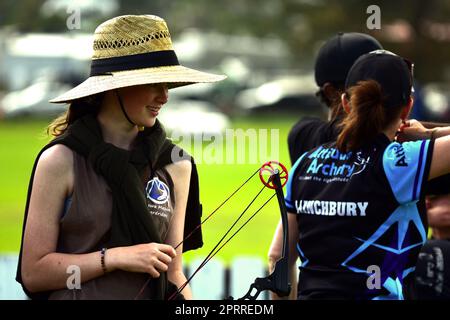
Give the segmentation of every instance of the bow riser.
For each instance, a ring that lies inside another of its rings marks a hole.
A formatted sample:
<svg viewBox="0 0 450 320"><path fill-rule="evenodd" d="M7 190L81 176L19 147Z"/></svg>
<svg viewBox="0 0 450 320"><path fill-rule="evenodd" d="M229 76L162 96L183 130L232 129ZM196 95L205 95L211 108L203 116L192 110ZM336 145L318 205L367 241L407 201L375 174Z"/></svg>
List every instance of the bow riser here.
<svg viewBox="0 0 450 320"><path fill-rule="evenodd" d="M237 300L256 300L261 292L265 290L269 290L281 297L288 296L291 290L291 284L289 283L288 260L289 260L288 253L288 241L289 237L288 232L288 222L287 211L285 205L280 175L277 169L271 176L269 180L274 184L281 215L283 231L283 240L282 255L281 259L276 262L274 269L270 275L264 278L256 278L254 282L251 285L248 291L243 297ZM257 291L252 294L255 289Z"/></svg>

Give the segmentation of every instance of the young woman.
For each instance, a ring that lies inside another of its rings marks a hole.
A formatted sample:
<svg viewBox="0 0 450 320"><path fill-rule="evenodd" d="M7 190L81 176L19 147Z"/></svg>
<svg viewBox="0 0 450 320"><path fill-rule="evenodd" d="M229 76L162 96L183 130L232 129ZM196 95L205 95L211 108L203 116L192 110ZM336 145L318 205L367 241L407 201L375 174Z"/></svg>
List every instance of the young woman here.
<svg viewBox="0 0 450 320"><path fill-rule="evenodd" d="M402 58L386 51L379 50L360 57L349 71L342 100L343 107L348 114L344 120L337 142L322 145L306 153L298 159L291 170L286 199L289 216L291 267L295 266L295 258L300 256L301 262L298 299L404 299L403 289L413 285L415 266L420 249L426 240L427 220L425 211L424 190L428 180L450 172L450 145L449 128L434 129L431 139L400 144L394 140L397 130L409 114L413 101L411 97L412 79L412 66ZM281 252L281 229L279 225L275 234L272 246L272 258Z"/></svg>
<svg viewBox="0 0 450 320"><path fill-rule="evenodd" d="M21 256L17 279L32 298L69 299L164 299L187 280L182 270L182 252L202 246L200 232L180 246L186 232L190 232L200 220L201 212L198 197L198 181L192 159L180 157L179 150L167 139L163 128L156 118L160 110L168 100L168 89L193 83L219 81L225 77L200 72L179 65L165 21L157 16L118 16L101 24L95 31L91 76L83 83L52 101L70 103L68 112L50 125L49 130L56 138L40 152L37 158L30 183L25 217ZM193 297L188 287L181 294L188 299Z"/></svg>

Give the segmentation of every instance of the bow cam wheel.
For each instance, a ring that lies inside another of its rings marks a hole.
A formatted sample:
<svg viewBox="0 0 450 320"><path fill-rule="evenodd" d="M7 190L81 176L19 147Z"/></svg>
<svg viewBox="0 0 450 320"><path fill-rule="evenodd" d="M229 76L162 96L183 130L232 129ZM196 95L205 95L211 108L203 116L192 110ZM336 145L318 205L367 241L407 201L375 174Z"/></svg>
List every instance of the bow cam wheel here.
<svg viewBox="0 0 450 320"><path fill-rule="evenodd" d="M277 189L273 182L272 176L277 173L279 173L282 188L284 187L288 180L288 171L285 166L281 163L277 161L268 161L262 165L259 171L259 176L262 183L267 187L271 189Z"/></svg>

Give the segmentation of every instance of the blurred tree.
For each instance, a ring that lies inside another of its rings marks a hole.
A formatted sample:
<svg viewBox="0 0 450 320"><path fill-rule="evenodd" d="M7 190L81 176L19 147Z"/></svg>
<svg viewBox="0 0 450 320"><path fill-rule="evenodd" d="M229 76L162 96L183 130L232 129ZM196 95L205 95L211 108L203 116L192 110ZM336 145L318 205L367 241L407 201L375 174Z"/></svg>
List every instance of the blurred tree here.
<svg viewBox="0 0 450 320"><path fill-rule="evenodd" d="M50 17L45 17L40 14L40 9L46 0L24 0L20 1L20 5L18 5L18 1L14 0L2 0L0 3L0 25L12 25L20 32L56 32L66 30L65 17L52 16Z"/></svg>
<svg viewBox="0 0 450 320"><path fill-rule="evenodd" d="M323 41L340 31L347 32L362 32L372 34L388 49L410 58L416 63L416 74L422 82L437 81L450 78L448 57L450 53L450 0L402 0L398 1L348 0L281 0L277 1L269 0L224 1L192 0L188 1L171 2L170 7L157 1L160 9L162 4L168 7L166 18L170 21L171 28L178 33L185 28L194 26L206 30L213 30L229 34L246 34L261 37L276 37L282 39L289 45L292 55L291 66L297 67L311 68L315 54ZM371 4L379 5L381 12L381 30L371 30L367 29L367 20L370 15L366 11ZM438 40L438 36L433 33L432 23L441 23L439 30L446 29L448 36L445 40Z"/></svg>
<svg viewBox="0 0 450 320"><path fill-rule="evenodd" d="M292 54L289 62L292 67L312 69L315 54L323 41L340 31L347 32L353 31L369 33L378 38L386 48L412 59L416 64L417 77L423 82L444 80L450 80L450 72L448 58L450 54L450 0L400 0L396 1L350 0L239 0L230 1L192 0L154 0L150 1L132 0L118 0L119 11L111 15L124 14L140 14L149 13L162 16L167 20L173 33L179 35L183 30L193 27L207 31L215 31L227 34L250 35L261 37L279 38L288 44ZM0 26L14 24L18 30L25 32L37 31L44 32L66 32L66 14L43 17L40 13L40 8L46 0L22 0L18 6L17 0L1 0L0 5ZM381 10L381 30L369 30L366 25L369 16L366 12L367 6L377 4ZM108 18L92 14L82 17L92 22L83 24L83 31L92 32L96 24Z"/></svg>

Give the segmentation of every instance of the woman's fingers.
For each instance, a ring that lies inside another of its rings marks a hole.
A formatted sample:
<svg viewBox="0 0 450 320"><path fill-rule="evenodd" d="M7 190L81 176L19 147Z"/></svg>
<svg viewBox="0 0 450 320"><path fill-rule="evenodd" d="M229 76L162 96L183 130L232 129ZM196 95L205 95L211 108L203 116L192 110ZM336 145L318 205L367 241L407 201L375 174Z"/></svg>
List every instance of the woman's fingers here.
<svg viewBox="0 0 450 320"><path fill-rule="evenodd" d="M176 253L175 249L171 246L166 244L159 244L158 247L160 251L168 255L173 258L175 258L176 254Z"/></svg>
<svg viewBox="0 0 450 320"><path fill-rule="evenodd" d="M152 278L156 278L160 277L160 273L152 266L149 269L148 274L149 272L149 274Z"/></svg>
<svg viewBox="0 0 450 320"><path fill-rule="evenodd" d="M156 257L157 257L158 260L166 264L170 264L172 261L172 257L162 252L159 252Z"/></svg>
<svg viewBox="0 0 450 320"><path fill-rule="evenodd" d="M399 131L403 131L403 129L409 127L410 125L410 121L408 120L404 122L400 125L399 130Z"/></svg>
<svg viewBox="0 0 450 320"><path fill-rule="evenodd" d="M172 246L164 244L151 243L150 246L151 247L150 254L151 256L149 265L149 269L148 273L154 278L159 277L161 272L167 272L169 265L172 261L175 256L176 256L176 252Z"/></svg>
<svg viewBox="0 0 450 320"><path fill-rule="evenodd" d="M123 262L119 268L126 271L135 272L144 272L149 274L153 277L159 277L161 272L166 272L173 260L176 256L176 252L172 246L166 244L154 243L148 243L146 244L141 244L128 247L124 247L121 254Z"/></svg>
<svg viewBox="0 0 450 320"><path fill-rule="evenodd" d="M154 267L157 271L164 272L168 270L168 264L165 263L155 258L154 258L152 262L153 267Z"/></svg>

